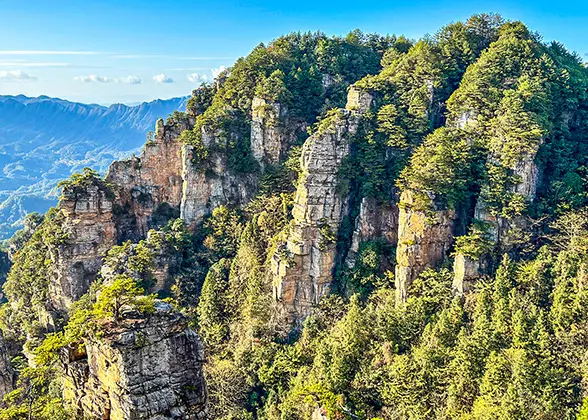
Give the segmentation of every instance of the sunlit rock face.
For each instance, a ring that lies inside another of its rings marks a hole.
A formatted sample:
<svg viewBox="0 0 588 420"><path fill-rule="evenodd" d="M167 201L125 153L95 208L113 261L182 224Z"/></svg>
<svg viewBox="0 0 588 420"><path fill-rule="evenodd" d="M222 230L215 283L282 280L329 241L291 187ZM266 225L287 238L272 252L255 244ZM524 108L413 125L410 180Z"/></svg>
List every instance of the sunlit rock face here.
<svg viewBox="0 0 588 420"><path fill-rule="evenodd" d="M84 294L88 291L90 285L95 279L100 269L103 257L106 253L117 241L117 233L113 211L113 202L114 198L109 191L94 183L86 187L83 191L69 192L65 191L58 208L66 215L61 228L66 235L65 239L52 250L51 258L55 269L55 274L49 283L49 294L53 308L63 311L67 309Z"/></svg>
<svg viewBox="0 0 588 420"><path fill-rule="evenodd" d="M350 138L357 133L359 116L371 106L372 98L367 92L358 92L352 88L349 93L347 109L342 110L329 121L328 126L309 137L303 146L301 158L302 173L299 180L294 203L293 218L287 239L279 248L272 260L274 296L285 323L297 326L311 313L312 309L329 291L333 276L337 255L336 237L342 220L348 211L349 195L340 187L339 170L344 160L350 154Z"/></svg>
<svg viewBox="0 0 588 420"><path fill-rule="evenodd" d="M207 418L207 392L202 369L205 360L202 343L196 333L188 327L188 320L167 304L158 302L155 313L147 315L127 313L119 323L103 326L104 334L99 338L86 339L81 343L62 352L62 363L65 371L64 388L64 399L67 406L86 418L118 420L157 420L186 419L191 420Z"/></svg>
<svg viewBox="0 0 588 420"><path fill-rule="evenodd" d="M404 302L408 296L410 284L427 268L435 267L444 260L453 242L454 227L457 217L455 211L449 209L435 208L429 213L415 208L414 203L414 194L408 190L401 195L400 204L397 255L397 263L395 274L397 302Z"/></svg>

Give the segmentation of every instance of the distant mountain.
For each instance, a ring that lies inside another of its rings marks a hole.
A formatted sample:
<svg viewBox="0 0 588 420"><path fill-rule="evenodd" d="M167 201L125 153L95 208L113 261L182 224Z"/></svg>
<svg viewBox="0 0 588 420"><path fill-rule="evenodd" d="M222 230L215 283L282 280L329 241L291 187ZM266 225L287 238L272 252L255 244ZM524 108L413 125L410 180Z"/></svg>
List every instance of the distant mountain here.
<svg viewBox="0 0 588 420"><path fill-rule="evenodd" d="M188 97L147 102L134 106L115 104L108 107L94 104L82 104L45 96L34 98L23 96L0 96L0 239L8 237L21 225L22 220L27 213L33 211L44 212L57 201L55 187L58 182L85 167L90 167L103 172L112 161L135 152L144 144L147 131L152 130L157 119L166 116L175 110L184 110Z"/></svg>

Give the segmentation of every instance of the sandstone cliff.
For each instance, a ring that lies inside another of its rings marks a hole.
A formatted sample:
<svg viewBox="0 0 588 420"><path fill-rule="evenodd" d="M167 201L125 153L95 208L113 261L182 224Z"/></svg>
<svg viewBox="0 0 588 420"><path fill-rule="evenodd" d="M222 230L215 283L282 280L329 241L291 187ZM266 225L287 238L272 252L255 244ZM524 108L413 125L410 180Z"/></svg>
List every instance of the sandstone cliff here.
<svg viewBox="0 0 588 420"><path fill-rule="evenodd" d="M153 314L141 316L128 312L119 325L105 326L104 336L97 338L86 338L82 344L63 350L62 360L65 373L64 388L64 398L66 405L85 417L116 420L147 419L206 419L207 393L202 371L204 356L202 344L196 334L187 325L187 319L175 311L167 304L159 302Z"/></svg>
<svg viewBox="0 0 588 420"><path fill-rule="evenodd" d="M94 178L88 185L64 189L62 198L58 207L66 217L61 227L65 234L65 239L52 250L51 258L54 266L55 276L49 283L49 294L52 306L58 310L63 311L69 308L71 304L88 291L90 285L95 279L100 269L103 257L110 248L117 243L117 232L113 210L113 204L114 198L110 189Z"/></svg>
<svg viewBox="0 0 588 420"><path fill-rule="evenodd" d="M431 200L434 207L429 211L414 207L414 193L407 189L401 196L399 207L400 208L397 253L397 264L395 274L397 302L404 302L408 295L408 290L412 282L428 267L435 267L445 259L453 240L456 217L455 211L438 207L433 196Z"/></svg>
<svg viewBox="0 0 588 420"><path fill-rule="evenodd" d="M274 281L274 296L288 324L300 324L311 312L313 306L319 303L320 299L328 293L333 277L337 254L337 234L342 219L348 210L348 192L341 189L341 181L338 176L341 165L350 152L350 138L357 132L360 113L368 110L372 102L371 94L353 89L349 91L347 109L336 111L319 131L308 138L303 147L301 158L301 173L296 192L293 215L286 242L282 244L272 259L272 269Z"/></svg>

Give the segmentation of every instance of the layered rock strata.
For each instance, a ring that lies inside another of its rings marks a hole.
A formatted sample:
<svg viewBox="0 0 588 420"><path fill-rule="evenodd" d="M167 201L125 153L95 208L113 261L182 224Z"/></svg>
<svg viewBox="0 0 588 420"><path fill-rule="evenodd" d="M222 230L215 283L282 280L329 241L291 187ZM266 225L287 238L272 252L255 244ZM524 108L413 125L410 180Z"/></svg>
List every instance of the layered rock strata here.
<svg viewBox="0 0 588 420"><path fill-rule="evenodd" d="M293 216L287 239L279 248L272 260L272 267L274 286L274 296L286 322L291 325L299 325L311 313L313 306L319 303L320 299L328 293L332 280L337 254L336 246L337 234L341 222L348 210L348 194L341 186L339 175L339 168L350 152L350 138L357 132L360 114L371 107L372 97L366 92L362 92L352 88L349 93L347 108L332 116L327 126L307 139L303 147L301 158L301 173L295 197Z"/></svg>
<svg viewBox="0 0 588 420"><path fill-rule="evenodd" d="M187 319L172 309L170 305L159 302L153 314L142 316L131 313L126 314L120 324L103 326L104 334L101 338L86 338L82 344L63 350L62 360L65 373L64 386L64 399L67 406L86 418L117 420L128 420L155 419L160 420L183 419L190 420L206 418L207 393L202 368L204 357L202 344L196 333L189 328Z"/></svg>

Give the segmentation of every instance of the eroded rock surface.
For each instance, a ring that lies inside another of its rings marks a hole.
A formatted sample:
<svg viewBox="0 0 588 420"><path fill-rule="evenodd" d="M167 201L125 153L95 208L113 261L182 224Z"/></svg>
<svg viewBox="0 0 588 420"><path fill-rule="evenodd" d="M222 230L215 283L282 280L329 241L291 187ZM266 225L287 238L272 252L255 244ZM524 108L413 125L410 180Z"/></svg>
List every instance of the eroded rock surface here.
<svg viewBox="0 0 588 420"><path fill-rule="evenodd" d="M274 283L274 296L286 322L298 326L311 312L313 306L319 303L320 299L328 293L331 283L337 255L336 243L337 235L341 221L348 211L348 193L340 186L339 169L344 159L349 155L350 149L349 139L357 132L359 116L371 106L372 99L368 92L361 92L351 89L349 94L348 109L342 110L332 118L327 127L308 138L303 147L301 158L301 174L296 192L293 213L293 219L286 242L280 246L272 260L272 268Z"/></svg>
<svg viewBox="0 0 588 420"><path fill-rule="evenodd" d="M359 214L356 220L356 225L353 233L351 245L346 261L349 266L353 266L359 249L362 242L377 240L382 240L392 246L396 246L398 239L398 226L399 210L397 206L388 202L381 202L375 198L365 197L361 202Z"/></svg>
<svg viewBox="0 0 588 420"><path fill-rule="evenodd" d="M427 268L436 266L444 260L453 241L454 226L457 217L455 211L437 207L434 198L432 199L433 209L426 211L416 208L414 201L415 197L413 192L407 190L402 193L400 204L397 256L397 264L395 272L397 302L404 302L408 295L408 290L413 281Z"/></svg>
<svg viewBox="0 0 588 420"><path fill-rule="evenodd" d="M66 217L62 227L66 235L66 239L55 247L51 256L55 269L55 276L49 284L49 294L53 308L59 310L66 310L77 300L88 291L90 283L95 280L101 266L103 257L110 248L117 243L117 232L113 211L113 199L112 192L95 182L83 189L69 192L66 189L58 207Z"/></svg>
<svg viewBox="0 0 588 420"><path fill-rule="evenodd" d="M127 314L119 325L104 325L104 336L100 338L85 339L83 345L70 348L63 352L62 359L65 371L64 398L67 405L82 415L92 419L137 420L206 419L207 393L202 368L205 359L202 344L196 333L188 327L187 319L172 309L170 305L159 302L155 313L150 315Z"/></svg>

